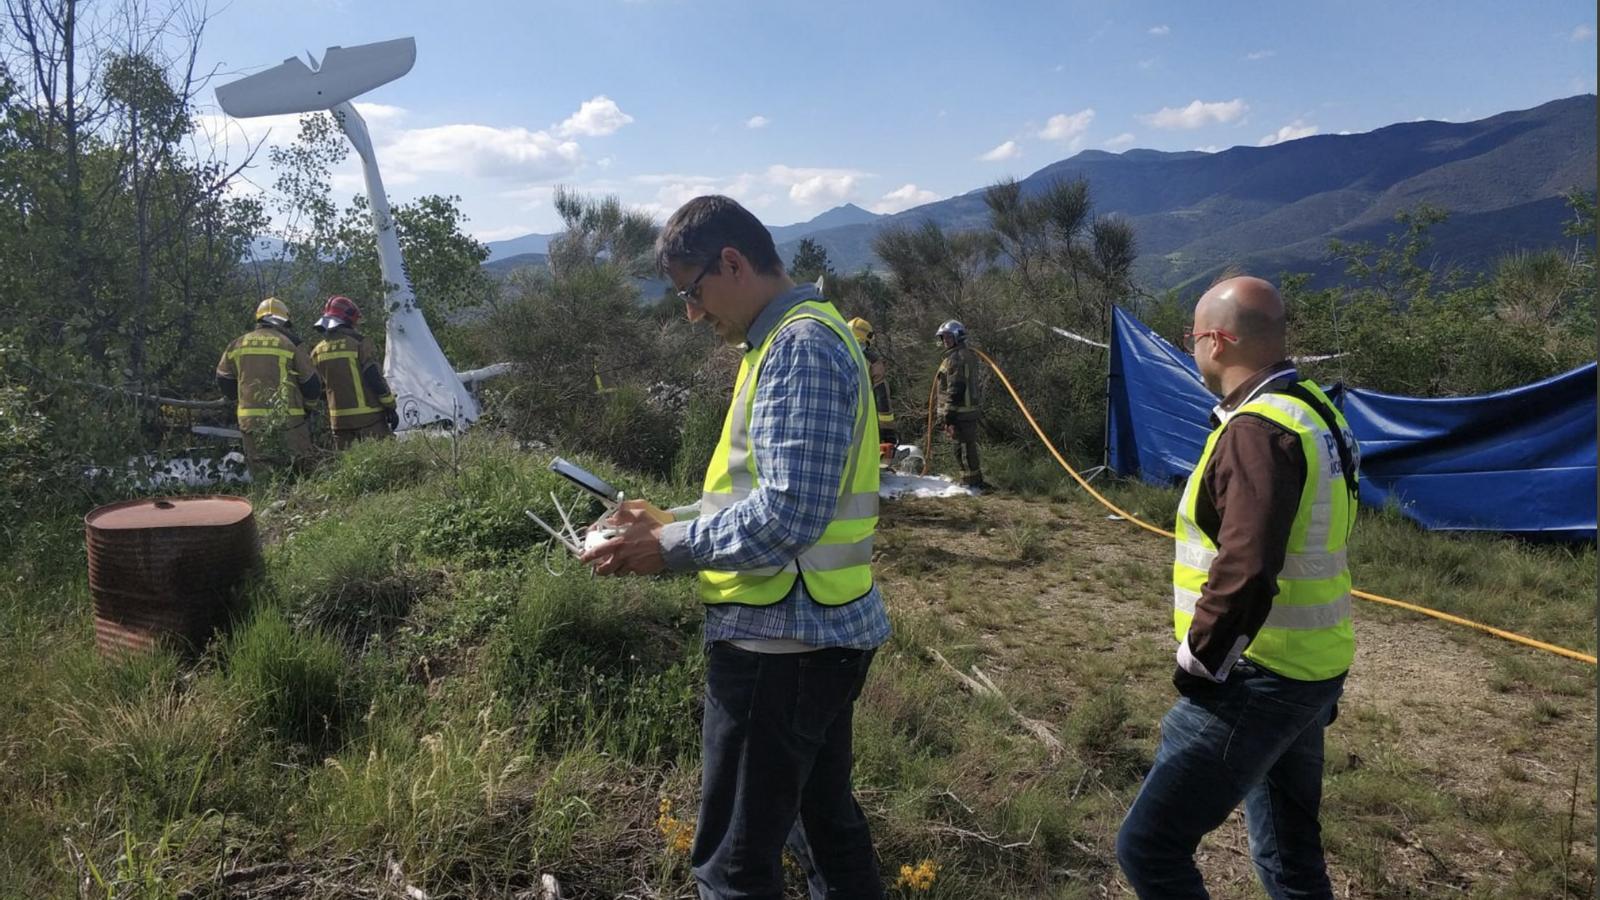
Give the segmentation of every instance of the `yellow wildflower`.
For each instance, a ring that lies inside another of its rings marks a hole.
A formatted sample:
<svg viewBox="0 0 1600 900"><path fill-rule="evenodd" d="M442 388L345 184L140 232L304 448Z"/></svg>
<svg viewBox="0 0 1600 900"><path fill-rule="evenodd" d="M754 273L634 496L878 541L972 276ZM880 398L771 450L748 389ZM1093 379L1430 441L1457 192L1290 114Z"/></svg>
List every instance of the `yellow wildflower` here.
<svg viewBox="0 0 1600 900"><path fill-rule="evenodd" d="M933 859L923 859L914 867L908 864L902 864L900 868L900 875L896 886L909 888L914 891L927 891L932 887L940 867Z"/></svg>
<svg viewBox="0 0 1600 900"><path fill-rule="evenodd" d="M665 839L669 849L678 853L687 853L692 845L694 830L694 822L681 820L672 815L672 801L664 796L659 803L656 826Z"/></svg>

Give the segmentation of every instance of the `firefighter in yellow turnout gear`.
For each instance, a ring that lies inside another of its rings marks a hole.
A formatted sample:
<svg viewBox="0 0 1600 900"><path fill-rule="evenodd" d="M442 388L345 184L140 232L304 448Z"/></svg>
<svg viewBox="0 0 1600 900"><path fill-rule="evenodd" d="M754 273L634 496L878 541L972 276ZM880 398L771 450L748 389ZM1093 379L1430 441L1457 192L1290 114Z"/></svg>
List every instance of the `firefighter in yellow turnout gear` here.
<svg viewBox="0 0 1600 900"><path fill-rule="evenodd" d="M967 331L960 321L950 320L941 325L935 335L946 348L937 373L936 420L953 443L956 460L961 469L960 483L981 490L990 489L982 474L978 443L978 432L982 417L979 361L975 353L967 347Z"/></svg>
<svg viewBox="0 0 1600 900"><path fill-rule="evenodd" d="M315 327L325 335L312 350L311 356L324 387L327 409L335 448L343 450L359 439L390 437L398 421L395 397L382 374L380 362L371 341L355 330L362 316L359 307L349 298L336 295L329 298Z"/></svg>
<svg viewBox="0 0 1600 900"><path fill-rule="evenodd" d="M298 471L308 470L316 457L307 417L306 402L315 400L322 392L322 383L310 359L291 329L289 309L282 301L269 297L259 304L255 313L256 328L233 341L223 353L215 372L219 389L235 406L247 463L254 478L277 466L289 465Z"/></svg>
<svg viewBox="0 0 1600 900"><path fill-rule="evenodd" d="M860 344L867 362L879 427L880 442L886 444L899 444L887 379L887 365L883 354L874 347L875 333L870 322L861 317L855 317L848 322L852 333Z"/></svg>

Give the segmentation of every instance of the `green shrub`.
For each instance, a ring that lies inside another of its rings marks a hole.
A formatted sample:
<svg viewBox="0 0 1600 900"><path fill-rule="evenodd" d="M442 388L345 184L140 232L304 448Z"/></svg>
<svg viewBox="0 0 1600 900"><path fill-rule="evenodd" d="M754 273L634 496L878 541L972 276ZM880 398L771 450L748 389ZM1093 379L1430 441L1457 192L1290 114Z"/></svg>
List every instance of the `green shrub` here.
<svg viewBox="0 0 1600 900"><path fill-rule="evenodd" d="M703 483L706 468L719 440L729 399L720 392L697 391L690 394L685 405L680 432L680 440L672 468L672 483L678 489L698 494Z"/></svg>
<svg viewBox="0 0 1600 900"><path fill-rule="evenodd" d="M493 651L493 682L501 699L538 740L563 748L595 743L631 759L676 759L698 747L698 722L703 660L691 636L697 621L690 614L683 583L654 585L591 580L580 576L556 577L539 574L530 577L521 601L500 634Z"/></svg>
<svg viewBox="0 0 1600 900"><path fill-rule="evenodd" d="M1131 711L1126 689L1120 684L1110 684L1103 687L1084 698L1070 716L1067 725L1067 734L1070 743L1086 757L1091 759L1108 757L1122 749L1126 738L1125 730Z"/></svg>
<svg viewBox="0 0 1600 900"><path fill-rule="evenodd" d="M403 440L374 440L362 441L341 452L332 464L321 470L316 480L317 487L331 497L352 499L386 491L408 489L424 483L430 475L445 467L450 457L450 451L443 439L430 436L417 436Z"/></svg>
<svg viewBox="0 0 1600 900"><path fill-rule="evenodd" d="M1062 499L1079 490L1076 484L1043 445L1035 440L1006 445L983 446L982 451L982 463L985 479L992 484L1009 492L1029 496ZM938 438L939 458L944 460L950 459L947 441Z"/></svg>
<svg viewBox="0 0 1600 900"><path fill-rule="evenodd" d="M431 589L435 578L413 560L413 549L421 545L430 511L428 504L396 494L383 494L354 504L340 514L326 516L298 533L271 558L271 581L287 612L296 622L315 627L355 645L368 635L387 631L400 622L417 600Z"/></svg>
<svg viewBox="0 0 1600 900"><path fill-rule="evenodd" d="M227 686L249 721L287 741L301 743L318 754L337 747L356 724L368 701L360 673L347 663L340 644L316 627L294 629L279 609L265 604L231 637L225 653Z"/></svg>

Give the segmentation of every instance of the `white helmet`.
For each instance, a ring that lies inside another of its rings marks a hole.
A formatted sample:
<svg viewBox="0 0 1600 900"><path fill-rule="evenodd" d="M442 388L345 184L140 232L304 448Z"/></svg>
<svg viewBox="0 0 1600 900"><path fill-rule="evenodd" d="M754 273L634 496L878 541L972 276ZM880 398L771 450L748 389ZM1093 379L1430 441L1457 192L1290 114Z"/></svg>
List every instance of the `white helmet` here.
<svg viewBox="0 0 1600 900"><path fill-rule="evenodd" d="M957 320L952 319L943 323L936 332L936 338L941 338L948 335L955 341L959 343L965 341L967 334L965 326Z"/></svg>

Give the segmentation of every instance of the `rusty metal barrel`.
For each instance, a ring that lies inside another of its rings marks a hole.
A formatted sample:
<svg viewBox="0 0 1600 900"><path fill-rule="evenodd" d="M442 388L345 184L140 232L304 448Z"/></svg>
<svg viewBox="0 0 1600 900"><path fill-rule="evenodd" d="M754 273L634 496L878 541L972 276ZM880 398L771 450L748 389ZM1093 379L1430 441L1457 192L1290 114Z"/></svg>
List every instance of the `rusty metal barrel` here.
<svg viewBox="0 0 1600 900"><path fill-rule="evenodd" d="M252 507L243 497L203 495L134 500L99 507L84 517L90 588L93 601L97 644L102 656L118 656L164 644L190 654L202 648L213 632L227 626L241 599L240 582L261 563L258 536Z"/></svg>

